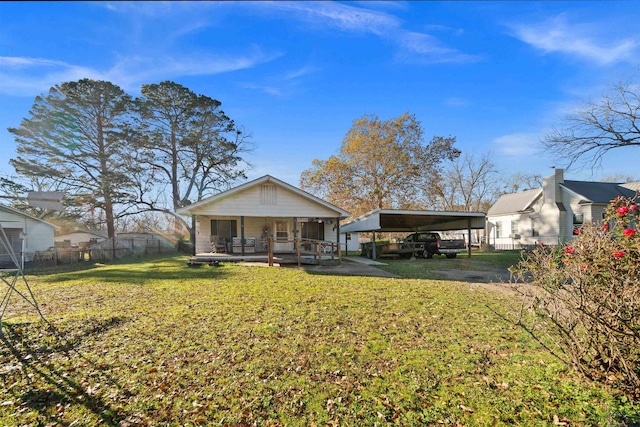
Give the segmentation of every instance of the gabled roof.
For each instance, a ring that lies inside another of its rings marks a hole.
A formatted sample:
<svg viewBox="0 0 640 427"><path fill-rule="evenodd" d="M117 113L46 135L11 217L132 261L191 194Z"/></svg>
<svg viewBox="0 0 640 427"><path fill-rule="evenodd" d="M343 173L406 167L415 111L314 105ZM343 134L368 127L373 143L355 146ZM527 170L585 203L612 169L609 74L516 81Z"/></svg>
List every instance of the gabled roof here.
<svg viewBox="0 0 640 427"><path fill-rule="evenodd" d="M315 196L276 178L269 175L261 177L207 198L187 206L180 208L176 212L182 215L189 215L193 210L212 203L248 189L259 185L269 183L277 185L290 191L300 196L334 211L339 214L341 218L346 218L350 216L349 212L338 207Z"/></svg>
<svg viewBox="0 0 640 427"><path fill-rule="evenodd" d="M526 212L532 205L542 194L542 189L534 189L520 192L502 195L493 205L488 211L488 216L519 213Z"/></svg>
<svg viewBox="0 0 640 427"><path fill-rule="evenodd" d="M600 203L607 204L612 200L619 196L623 196L629 198L633 198L637 193L629 188L625 188L621 183L599 182L577 181L566 180L560 185L583 197L587 203Z"/></svg>
<svg viewBox="0 0 640 427"><path fill-rule="evenodd" d="M55 229L60 228L59 226L55 225L44 220L31 215L14 208L6 205L0 204L0 210L4 210L11 213L29 218L33 220L38 221L53 227Z"/></svg>

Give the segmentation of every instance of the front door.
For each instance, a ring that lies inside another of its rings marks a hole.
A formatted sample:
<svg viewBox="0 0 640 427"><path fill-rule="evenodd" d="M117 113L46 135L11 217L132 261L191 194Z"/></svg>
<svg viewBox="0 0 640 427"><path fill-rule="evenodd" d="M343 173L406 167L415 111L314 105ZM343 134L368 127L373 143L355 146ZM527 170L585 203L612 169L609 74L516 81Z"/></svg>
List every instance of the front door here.
<svg viewBox="0 0 640 427"><path fill-rule="evenodd" d="M274 230L274 252L289 252L293 250L293 242L288 241L292 239L291 222L286 219L279 219L275 221Z"/></svg>

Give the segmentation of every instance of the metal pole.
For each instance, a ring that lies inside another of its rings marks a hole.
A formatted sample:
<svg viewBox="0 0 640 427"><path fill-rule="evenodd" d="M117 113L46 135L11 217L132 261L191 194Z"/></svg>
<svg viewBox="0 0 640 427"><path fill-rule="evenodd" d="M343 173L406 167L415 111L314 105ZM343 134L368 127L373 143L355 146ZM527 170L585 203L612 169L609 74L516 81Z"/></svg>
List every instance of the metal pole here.
<svg viewBox="0 0 640 427"><path fill-rule="evenodd" d="M376 242L375 238L376 234L375 231L372 231L372 259L374 259L374 261L377 257L377 253Z"/></svg>
<svg viewBox="0 0 640 427"><path fill-rule="evenodd" d="M472 251L471 246L471 220L469 217L468 222L468 229L467 227L468 235L468 239L467 248L468 256L470 259Z"/></svg>

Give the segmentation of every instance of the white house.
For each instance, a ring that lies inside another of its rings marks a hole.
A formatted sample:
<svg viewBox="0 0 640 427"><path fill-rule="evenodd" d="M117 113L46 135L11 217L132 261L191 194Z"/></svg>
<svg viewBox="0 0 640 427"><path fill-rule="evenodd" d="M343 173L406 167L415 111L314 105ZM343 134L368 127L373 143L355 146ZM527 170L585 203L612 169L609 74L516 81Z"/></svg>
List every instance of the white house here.
<svg viewBox="0 0 640 427"><path fill-rule="evenodd" d="M12 207L0 204L0 223L8 241L15 254L20 258L20 254L24 251L26 260L30 261L33 254L37 251L43 251L48 249L54 245L54 231L57 226L23 212ZM7 251L4 246L0 244L0 262L5 263L10 261ZM0 236L3 240L5 236Z"/></svg>
<svg viewBox="0 0 640 427"><path fill-rule="evenodd" d="M340 220L349 217L348 212L308 193L269 175L264 176L180 209L176 213L195 216L195 253L211 253L213 239L220 243L220 250L230 253L243 253L266 252L268 237L273 238L273 252L285 253L294 251L293 239L297 237L334 242L338 242Z"/></svg>
<svg viewBox="0 0 640 427"><path fill-rule="evenodd" d="M542 188L504 195L500 197L487 213L487 243L498 249L506 249L524 247L541 243L553 245L571 240L575 230L585 223L601 222L609 202L620 195L631 198L636 196L640 183L614 183L565 180L563 169L556 169L554 175L544 178Z"/></svg>

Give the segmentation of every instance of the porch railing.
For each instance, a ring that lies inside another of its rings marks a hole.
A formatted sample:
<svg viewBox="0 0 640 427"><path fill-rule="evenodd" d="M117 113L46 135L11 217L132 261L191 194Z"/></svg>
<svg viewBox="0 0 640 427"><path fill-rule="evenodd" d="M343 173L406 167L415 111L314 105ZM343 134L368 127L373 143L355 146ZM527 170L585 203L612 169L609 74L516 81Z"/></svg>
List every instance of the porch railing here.
<svg viewBox="0 0 640 427"><path fill-rule="evenodd" d="M322 265L323 257L324 256L333 261L337 259L340 264L342 261L341 243L314 239L300 238L282 240L278 238L277 243L294 243L294 250L297 256L297 262L299 267L302 263L302 256L312 256L318 261L318 265ZM268 250L268 262L269 266L273 266L274 252L273 248L274 242L273 237L269 237L267 242Z"/></svg>

